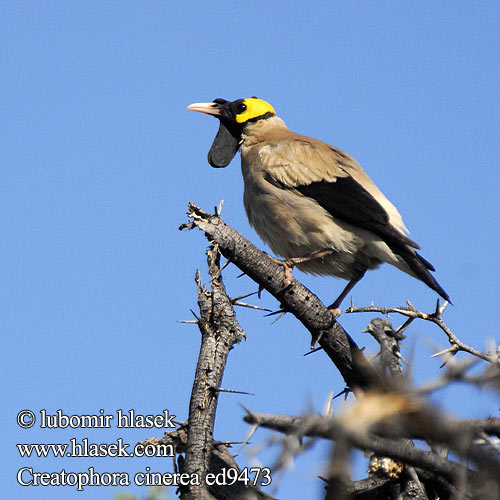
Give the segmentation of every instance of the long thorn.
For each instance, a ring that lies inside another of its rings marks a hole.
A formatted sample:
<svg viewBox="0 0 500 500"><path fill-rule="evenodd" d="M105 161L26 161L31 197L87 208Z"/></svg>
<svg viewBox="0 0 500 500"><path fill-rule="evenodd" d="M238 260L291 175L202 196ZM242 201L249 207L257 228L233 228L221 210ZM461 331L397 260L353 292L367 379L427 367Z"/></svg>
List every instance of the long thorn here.
<svg viewBox="0 0 500 500"><path fill-rule="evenodd" d="M232 303L236 302L237 301L248 297L256 294L258 292L252 292L236 297L230 299Z"/></svg>
<svg viewBox="0 0 500 500"><path fill-rule="evenodd" d="M214 207L215 215L220 216L222 211L222 207L224 202L224 200L221 200L218 206Z"/></svg>
<svg viewBox="0 0 500 500"><path fill-rule="evenodd" d="M273 325L286 314L286 311L282 311L282 313L274 319L274 321L270 324Z"/></svg>
<svg viewBox="0 0 500 500"><path fill-rule="evenodd" d="M233 302L233 305L236 306L244 307L268 312L271 311L270 309L259 306L236 301L237 302Z"/></svg>
<svg viewBox="0 0 500 500"><path fill-rule="evenodd" d="M339 393L334 396L333 399L333 400L343 395L346 395L347 398L347 396L351 391L351 389L346 387L346 388Z"/></svg>
<svg viewBox="0 0 500 500"><path fill-rule="evenodd" d="M414 317L410 317L400 326L397 329L395 333L398 334L403 333L406 329L413 321L415 319Z"/></svg>
<svg viewBox="0 0 500 500"><path fill-rule="evenodd" d="M323 416L330 416L332 412L333 392L330 392L329 394L322 413Z"/></svg>
<svg viewBox="0 0 500 500"><path fill-rule="evenodd" d="M231 263L230 259L228 259L224 264L222 267L220 267L216 274L211 278L211 282L215 281L214 280L219 278L223 270Z"/></svg>
<svg viewBox="0 0 500 500"><path fill-rule="evenodd" d="M324 349L320 346L318 347L317 347L313 349L312 349L303 355L303 356L307 356L314 353Z"/></svg>
<svg viewBox="0 0 500 500"><path fill-rule="evenodd" d="M222 388L222 387L217 388L213 387L211 387L212 390L216 392L220 392L231 393L237 394L250 395L254 396L255 394L253 393L235 390Z"/></svg>
<svg viewBox="0 0 500 500"><path fill-rule="evenodd" d="M264 317L268 317L276 315L284 312L286 313L287 312L283 310L285 309L281 309L274 311L269 313L269 314L264 315Z"/></svg>
<svg viewBox="0 0 500 500"><path fill-rule="evenodd" d="M459 348L458 347L456 344L452 344L451 346L430 356L432 358L433 358L444 355L449 353L453 355L457 352Z"/></svg>
<svg viewBox="0 0 500 500"><path fill-rule="evenodd" d="M240 448L240 450L246 445L248 444L250 439L257 430L259 426L258 424L252 424L252 425Z"/></svg>
<svg viewBox="0 0 500 500"><path fill-rule="evenodd" d="M322 331L320 331L319 335L315 337L312 337L311 340L310 348L313 349L314 349L316 345L322 337L324 332Z"/></svg>
<svg viewBox="0 0 500 500"><path fill-rule="evenodd" d="M213 441L213 445L216 446L222 445L227 447L231 447L233 445L239 444L243 444L243 442L241 441Z"/></svg>

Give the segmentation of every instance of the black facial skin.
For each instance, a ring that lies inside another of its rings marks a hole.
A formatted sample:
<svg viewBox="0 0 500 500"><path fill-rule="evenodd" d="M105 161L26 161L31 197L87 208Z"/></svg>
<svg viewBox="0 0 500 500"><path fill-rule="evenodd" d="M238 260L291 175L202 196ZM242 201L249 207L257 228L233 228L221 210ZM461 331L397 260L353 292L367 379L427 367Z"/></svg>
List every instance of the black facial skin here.
<svg viewBox="0 0 500 500"><path fill-rule="evenodd" d="M243 128L242 124L237 123L236 119L236 115L244 111L243 107L243 99L232 102L219 98L212 101L217 104L220 114L215 116L219 119L220 123L218 132L208 154L208 161L211 166L215 168L227 167L238 151Z"/></svg>
<svg viewBox="0 0 500 500"><path fill-rule="evenodd" d="M232 160L238 151L241 134L241 132L230 130L234 127L226 127L226 126L221 118L219 129L208 154L208 161L211 166L215 168L219 168L226 167Z"/></svg>

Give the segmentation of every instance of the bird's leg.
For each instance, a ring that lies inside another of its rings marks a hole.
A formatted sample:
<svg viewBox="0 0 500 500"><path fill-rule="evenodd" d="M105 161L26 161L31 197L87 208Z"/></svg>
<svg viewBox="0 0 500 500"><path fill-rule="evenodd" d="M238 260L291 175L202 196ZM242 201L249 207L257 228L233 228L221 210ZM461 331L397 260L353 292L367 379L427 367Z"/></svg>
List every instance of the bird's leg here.
<svg viewBox="0 0 500 500"><path fill-rule="evenodd" d="M329 306L328 305L328 309L333 311L338 310L338 309L342 302L348 294L354 287L363 277L365 273L364 272L359 276L350 280L344 289L335 301ZM337 313L340 314L340 311Z"/></svg>
<svg viewBox="0 0 500 500"><path fill-rule="evenodd" d="M281 260L274 257L271 257L273 261L283 267L285 275L285 280L284 280L286 287L292 283L292 269L298 264L312 260L325 257L332 254L334 250L328 249L322 250L313 252L301 257L292 258L284 260Z"/></svg>

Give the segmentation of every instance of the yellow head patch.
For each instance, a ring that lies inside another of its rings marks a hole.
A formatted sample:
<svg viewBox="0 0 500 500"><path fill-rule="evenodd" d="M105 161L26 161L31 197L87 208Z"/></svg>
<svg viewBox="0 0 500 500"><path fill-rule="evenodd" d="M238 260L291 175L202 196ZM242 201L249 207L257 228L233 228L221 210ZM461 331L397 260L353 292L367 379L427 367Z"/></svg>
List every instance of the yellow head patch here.
<svg viewBox="0 0 500 500"><path fill-rule="evenodd" d="M258 117L264 115L268 113L276 114L274 108L267 102L263 100L256 98L247 98L242 101L246 108L247 109L236 115L236 121L241 124Z"/></svg>

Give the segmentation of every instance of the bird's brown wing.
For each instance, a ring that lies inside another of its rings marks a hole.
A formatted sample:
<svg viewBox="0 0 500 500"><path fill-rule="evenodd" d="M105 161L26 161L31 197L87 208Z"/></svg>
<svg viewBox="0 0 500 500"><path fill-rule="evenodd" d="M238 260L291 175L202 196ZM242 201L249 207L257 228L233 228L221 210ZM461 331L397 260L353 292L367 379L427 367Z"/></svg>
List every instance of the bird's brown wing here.
<svg viewBox="0 0 500 500"><path fill-rule="evenodd" d="M381 237L389 246L400 248L404 251L407 247L420 248L416 243L406 236L402 230L391 223L391 216L395 213L403 228L402 220L395 208L376 187L353 158L339 150L320 141L299 138L287 139L260 149L260 158L265 171L264 176L267 181L283 189L289 189L313 199L333 216L361 228L368 230Z"/></svg>
<svg viewBox="0 0 500 500"><path fill-rule="evenodd" d="M288 131L286 136L269 137L269 143L259 150L260 163L265 179L277 187L294 191L299 196L306 196L314 200L335 218L346 221L356 227L366 229L379 236L393 252L401 257L416 276L449 302L449 296L430 273L435 268L414 250L418 245L406 236L406 228L399 213L392 203L385 197L353 158L339 150L323 142L301 136Z"/></svg>

